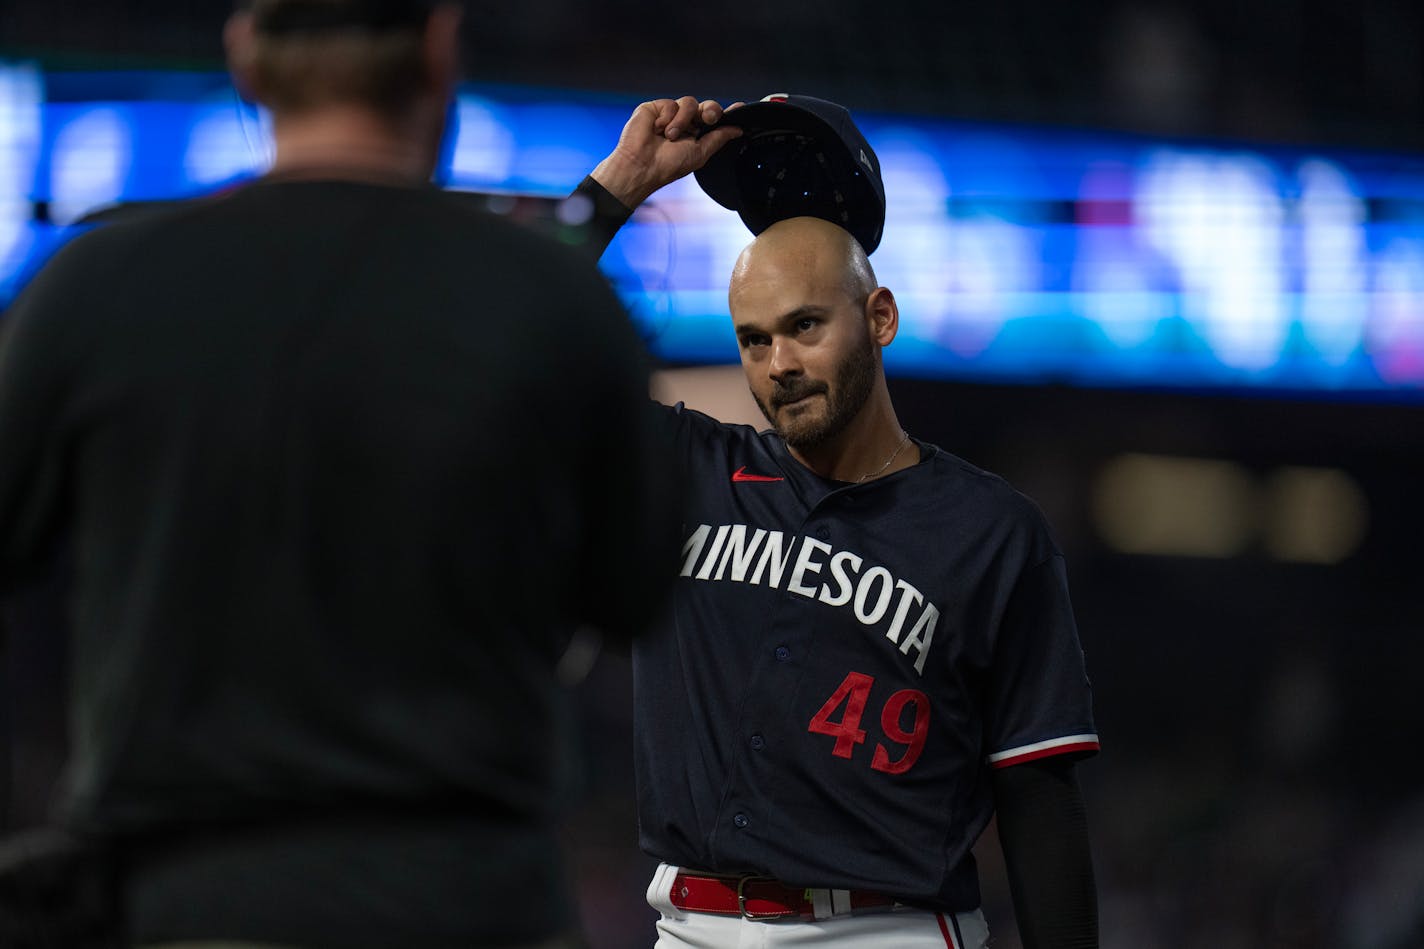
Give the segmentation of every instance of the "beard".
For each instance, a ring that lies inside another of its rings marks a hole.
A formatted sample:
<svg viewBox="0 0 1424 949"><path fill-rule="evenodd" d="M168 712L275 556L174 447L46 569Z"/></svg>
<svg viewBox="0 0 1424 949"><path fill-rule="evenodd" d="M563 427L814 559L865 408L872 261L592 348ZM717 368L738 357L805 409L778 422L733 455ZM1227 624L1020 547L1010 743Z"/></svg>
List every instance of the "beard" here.
<svg viewBox="0 0 1424 949"><path fill-rule="evenodd" d="M785 384L775 384L769 398L765 401L753 392L753 397L768 421L789 446L799 449L813 449L839 436L869 400L876 378L877 363L874 345L867 333L863 345L850 353L836 369L831 383L794 376ZM776 413L786 405L813 394L822 394L825 399L820 413L803 412L778 422Z"/></svg>

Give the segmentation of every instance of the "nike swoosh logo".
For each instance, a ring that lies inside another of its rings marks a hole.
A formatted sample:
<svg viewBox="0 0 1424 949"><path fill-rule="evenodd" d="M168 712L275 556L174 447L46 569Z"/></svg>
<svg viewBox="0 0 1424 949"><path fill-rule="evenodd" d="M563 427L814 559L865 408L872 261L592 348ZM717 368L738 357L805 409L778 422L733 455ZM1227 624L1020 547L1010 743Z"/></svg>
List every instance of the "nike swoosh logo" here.
<svg viewBox="0 0 1424 949"><path fill-rule="evenodd" d="M742 466L732 474L731 479L733 483L754 482L760 483L771 482L777 482L785 480L784 477L778 477L746 473L746 466Z"/></svg>

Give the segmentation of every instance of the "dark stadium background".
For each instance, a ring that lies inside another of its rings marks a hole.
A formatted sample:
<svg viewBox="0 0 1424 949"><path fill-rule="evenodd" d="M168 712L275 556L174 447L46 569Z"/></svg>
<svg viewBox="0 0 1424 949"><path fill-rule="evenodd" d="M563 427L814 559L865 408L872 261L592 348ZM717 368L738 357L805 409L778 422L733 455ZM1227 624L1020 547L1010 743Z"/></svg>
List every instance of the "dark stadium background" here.
<svg viewBox="0 0 1424 949"><path fill-rule="evenodd" d="M1080 769L1089 803L1100 883L1104 947L1407 949L1424 945L1424 719L1418 688L1424 663L1424 499L1424 409L1418 404L1357 403L1219 393L1169 394L893 379L891 388L908 431L1005 476L1045 507L1066 552L1105 752ZM736 7L546 0L529 4L471 3L467 39L471 79L608 91L636 99L684 91L730 99L786 90L821 95L857 108L1245 140L1424 150L1424 5L1386 0L1212 0L1195 4L1014 1L989 4L799 0ZM1092 516L1103 470L1112 459L1131 453L1230 461L1255 485L1295 467L1341 469L1360 487L1368 509L1364 539L1346 560L1331 566L1281 562L1255 541L1231 558L1126 555L1104 544ZM600 949L651 944L651 915L640 900L652 863L636 851L631 787L630 686L626 660L603 656L580 688L586 782L569 828L591 946ZM214 67L225 4L172 0L2 0L0 54L33 57L50 66ZM36 822L60 760L57 639L30 635L15 642L3 693L17 733L8 826ZM1017 946L991 839L981 845L988 911L1002 949ZM41 591L6 605L16 629L54 628L54 598Z"/></svg>

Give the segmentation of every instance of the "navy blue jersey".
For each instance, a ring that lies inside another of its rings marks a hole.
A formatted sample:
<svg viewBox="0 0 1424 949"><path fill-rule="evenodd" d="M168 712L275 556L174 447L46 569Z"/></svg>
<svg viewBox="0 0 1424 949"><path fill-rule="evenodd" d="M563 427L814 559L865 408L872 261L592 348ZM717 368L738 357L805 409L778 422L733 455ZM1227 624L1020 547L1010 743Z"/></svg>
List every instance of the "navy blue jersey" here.
<svg viewBox="0 0 1424 949"><path fill-rule="evenodd" d="M923 441L919 464L861 485L825 481L795 461L778 434L724 424L680 406L666 411L687 495L680 576L670 614L659 630L634 646L640 845L663 862L710 872L760 872L793 885L875 890L933 908L960 911L979 906L977 876L970 850L992 814L991 769L1047 755L1092 753L1098 748L1083 657L1071 611L1062 559L1037 508L1003 481Z"/></svg>

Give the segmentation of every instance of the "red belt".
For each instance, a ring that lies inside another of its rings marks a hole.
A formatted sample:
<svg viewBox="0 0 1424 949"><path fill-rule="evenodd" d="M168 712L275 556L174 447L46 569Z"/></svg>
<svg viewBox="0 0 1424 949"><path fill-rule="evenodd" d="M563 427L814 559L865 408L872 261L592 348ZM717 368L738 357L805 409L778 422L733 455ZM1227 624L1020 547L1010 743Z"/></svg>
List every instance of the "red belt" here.
<svg viewBox="0 0 1424 949"><path fill-rule="evenodd" d="M851 890L821 890L827 895L828 911L817 915L812 890L790 887L774 879L759 877L709 876L678 872L673 881L670 898L673 905L683 910L745 917L749 919L773 919L797 917L809 920L848 913L892 909L897 903L892 897L875 892Z"/></svg>

